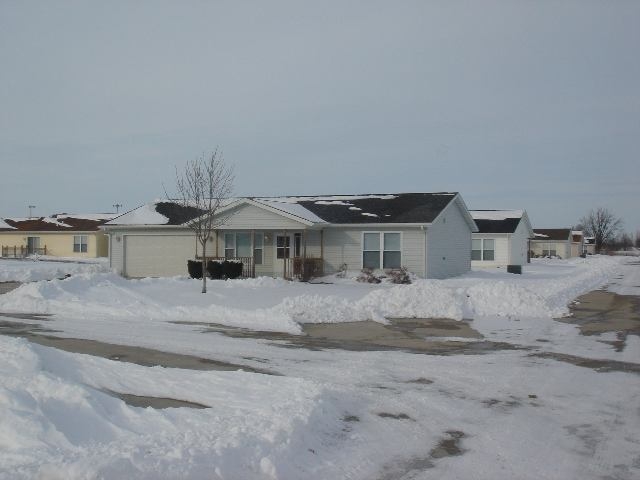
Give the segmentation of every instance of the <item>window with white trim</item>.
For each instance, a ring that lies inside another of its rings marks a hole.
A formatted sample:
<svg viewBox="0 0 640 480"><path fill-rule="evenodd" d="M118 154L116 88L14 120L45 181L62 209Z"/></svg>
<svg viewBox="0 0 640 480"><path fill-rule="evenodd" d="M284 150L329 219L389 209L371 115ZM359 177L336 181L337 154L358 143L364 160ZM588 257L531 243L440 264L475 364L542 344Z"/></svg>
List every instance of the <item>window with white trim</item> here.
<svg viewBox="0 0 640 480"><path fill-rule="evenodd" d="M472 242L471 260L478 261L493 261L495 258L495 239L473 239Z"/></svg>
<svg viewBox="0 0 640 480"><path fill-rule="evenodd" d="M225 233L225 258L247 257L251 257L251 234L247 232L237 232L235 233Z"/></svg>
<svg viewBox="0 0 640 480"><path fill-rule="evenodd" d="M362 242L362 262L363 268L378 269L382 268L387 269L401 268L401 234L398 232L364 232Z"/></svg>
<svg viewBox="0 0 640 480"><path fill-rule="evenodd" d="M264 233L254 233L254 246L253 250L254 254L254 264L263 264L264 240Z"/></svg>
<svg viewBox="0 0 640 480"><path fill-rule="evenodd" d="M276 238L276 255L277 259L281 259L290 258L291 237L288 235L278 235Z"/></svg>
<svg viewBox="0 0 640 480"><path fill-rule="evenodd" d="M76 252L85 253L89 250L87 250L88 244L88 236L86 235L74 235L73 240L73 251Z"/></svg>

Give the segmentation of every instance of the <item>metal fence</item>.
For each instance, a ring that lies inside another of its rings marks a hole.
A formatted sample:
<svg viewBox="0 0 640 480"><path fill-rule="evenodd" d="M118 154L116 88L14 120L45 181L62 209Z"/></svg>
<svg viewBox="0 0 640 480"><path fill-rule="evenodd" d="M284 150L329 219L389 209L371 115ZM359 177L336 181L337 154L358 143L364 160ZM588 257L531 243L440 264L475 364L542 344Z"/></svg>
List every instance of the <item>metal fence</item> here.
<svg viewBox="0 0 640 480"><path fill-rule="evenodd" d="M21 246L1 246L1 256L4 258L24 258L30 255L36 254L41 255L47 255L47 246L42 247L32 248L23 245Z"/></svg>

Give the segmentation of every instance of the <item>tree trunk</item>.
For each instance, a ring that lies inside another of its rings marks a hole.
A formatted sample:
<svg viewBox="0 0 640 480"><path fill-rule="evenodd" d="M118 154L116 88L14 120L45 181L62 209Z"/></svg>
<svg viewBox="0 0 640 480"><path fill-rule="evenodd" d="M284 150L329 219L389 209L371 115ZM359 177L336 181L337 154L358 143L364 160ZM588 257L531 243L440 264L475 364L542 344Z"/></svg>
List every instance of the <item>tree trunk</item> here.
<svg viewBox="0 0 640 480"><path fill-rule="evenodd" d="M202 242L202 279L203 283L202 284L202 293L207 293L206 284L207 271L206 268L206 240Z"/></svg>

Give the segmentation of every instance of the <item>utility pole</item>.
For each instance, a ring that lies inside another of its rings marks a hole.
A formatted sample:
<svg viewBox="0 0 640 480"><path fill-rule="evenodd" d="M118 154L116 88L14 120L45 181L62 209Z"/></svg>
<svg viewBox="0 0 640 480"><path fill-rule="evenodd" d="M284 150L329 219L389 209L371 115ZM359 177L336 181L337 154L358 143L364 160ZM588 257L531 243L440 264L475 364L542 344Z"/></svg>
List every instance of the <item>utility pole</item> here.
<svg viewBox="0 0 640 480"><path fill-rule="evenodd" d="M116 213L120 212L119 211L119 207L120 208L124 205L117 203L113 205L112 205L115 209L116 207Z"/></svg>
<svg viewBox="0 0 640 480"><path fill-rule="evenodd" d="M32 210L36 208L36 206L34 205L28 205L29 211L29 218L32 218Z"/></svg>

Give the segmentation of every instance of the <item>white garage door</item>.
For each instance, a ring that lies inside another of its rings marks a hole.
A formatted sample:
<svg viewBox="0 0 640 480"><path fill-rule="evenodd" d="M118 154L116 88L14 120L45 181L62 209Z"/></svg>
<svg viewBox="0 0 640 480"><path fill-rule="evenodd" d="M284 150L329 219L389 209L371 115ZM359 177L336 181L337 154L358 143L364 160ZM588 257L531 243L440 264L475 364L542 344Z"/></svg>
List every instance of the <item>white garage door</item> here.
<svg viewBox="0 0 640 480"><path fill-rule="evenodd" d="M183 275L187 275L187 260L194 258L195 250L195 241L193 236L181 235L126 235L125 240L125 275L129 277L153 277Z"/></svg>

